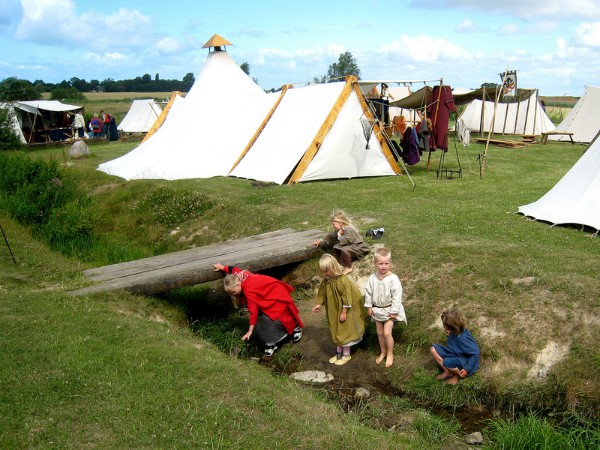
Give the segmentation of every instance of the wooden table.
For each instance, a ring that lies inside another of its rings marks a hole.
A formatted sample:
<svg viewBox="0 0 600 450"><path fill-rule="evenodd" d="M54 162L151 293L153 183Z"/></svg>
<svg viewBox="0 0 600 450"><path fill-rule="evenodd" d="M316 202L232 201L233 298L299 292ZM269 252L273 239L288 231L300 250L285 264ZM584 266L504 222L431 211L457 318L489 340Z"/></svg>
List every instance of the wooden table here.
<svg viewBox="0 0 600 450"><path fill-rule="evenodd" d="M542 133L542 137L540 143L543 144L547 144L548 138L548 136L553 135L564 135L569 136L570 140L572 144L576 144L575 143L572 137L574 133L570 132L562 132L553 131L549 132L544 132Z"/></svg>

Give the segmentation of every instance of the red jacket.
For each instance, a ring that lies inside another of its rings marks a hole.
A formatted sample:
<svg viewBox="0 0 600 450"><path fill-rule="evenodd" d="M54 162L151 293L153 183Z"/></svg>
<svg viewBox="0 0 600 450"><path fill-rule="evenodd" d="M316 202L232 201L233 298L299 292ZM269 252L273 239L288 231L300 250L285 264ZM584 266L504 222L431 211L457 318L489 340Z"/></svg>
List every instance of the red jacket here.
<svg viewBox="0 0 600 450"><path fill-rule="evenodd" d="M256 325L259 313L261 312L268 316L272 321L279 319L286 329L288 334L292 334L296 326L303 328L303 324L299 316L299 311L294 302L290 294L295 289L286 283L266 275L255 274L248 271L244 271L234 266L225 266L224 271L227 273L246 275L242 277L241 286L241 291L242 303L245 299L250 316L250 325Z"/></svg>

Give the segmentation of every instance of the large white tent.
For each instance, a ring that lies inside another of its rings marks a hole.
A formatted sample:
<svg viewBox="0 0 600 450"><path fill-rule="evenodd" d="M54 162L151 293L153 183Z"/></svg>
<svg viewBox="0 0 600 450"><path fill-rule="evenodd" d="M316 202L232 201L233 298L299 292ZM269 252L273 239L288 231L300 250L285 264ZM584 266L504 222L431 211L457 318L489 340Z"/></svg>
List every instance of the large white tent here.
<svg viewBox="0 0 600 450"><path fill-rule="evenodd" d="M600 114L598 114L598 106L600 103L600 88L591 86L585 86L584 94L570 111L561 123L556 128L556 132L563 132L573 133L572 137L574 142L590 143L600 131ZM570 141L569 135L551 135L548 139L559 141Z"/></svg>
<svg viewBox="0 0 600 450"><path fill-rule="evenodd" d="M520 89L521 96L518 101L510 102L499 101L496 106L496 101L482 100L475 98L470 101L459 118L464 124L465 128L473 132L488 133L491 129L493 133L515 135L519 134L539 136L543 133L552 131L556 128L541 106L537 90L526 90ZM471 98L473 93L454 96L456 104L462 104L461 98L467 95Z"/></svg>
<svg viewBox="0 0 600 450"><path fill-rule="evenodd" d="M600 140L595 140L582 156L555 186L537 201L520 207L519 212L526 216L558 225L563 224L575 224L584 225L600 231Z"/></svg>
<svg viewBox="0 0 600 450"><path fill-rule="evenodd" d="M203 67L185 98L167 118L163 124L152 136L126 155L100 165L98 170L127 179L165 179L169 180L226 176L251 137L256 131L277 97L266 93L217 45L209 54Z"/></svg>
<svg viewBox="0 0 600 450"><path fill-rule="evenodd" d="M355 78L342 82L293 88L285 86L280 93L266 94L221 48L224 44L217 43L221 37L216 35L204 46L211 48L205 64L188 94L167 117L158 130L128 154L100 165L98 170L127 179L165 179L204 178L229 175L238 177L279 183L305 181L319 179L394 175L401 172L378 125L374 123ZM366 122L373 130L368 149L363 127Z"/></svg>
<svg viewBox="0 0 600 450"><path fill-rule="evenodd" d="M361 93L354 78L343 82L312 85L299 88L287 89L276 109L252 146L229 175L278 183L308 181L326 179L394 175L400 171L386 143L382 145L381 133L377 127L369 142L368 150L361 119L372 117L366 112L366 103L360 103Z"/></svg>
<svg viewBox="0 0 600 450"><path fill-rule="evenodd" d="M160 116L162 109L158 103L153 99L134 99L127 113L117 127L118 130L127 133L145 133L149 131L156 120Z"/></svg>

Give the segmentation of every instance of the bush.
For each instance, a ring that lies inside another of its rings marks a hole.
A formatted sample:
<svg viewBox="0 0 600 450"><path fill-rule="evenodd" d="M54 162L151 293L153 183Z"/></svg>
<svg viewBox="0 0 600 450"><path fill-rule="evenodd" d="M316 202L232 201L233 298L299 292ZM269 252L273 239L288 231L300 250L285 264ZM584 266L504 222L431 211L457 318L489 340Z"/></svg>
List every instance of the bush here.
<svg viewBox="0 0 600 450"><path fill-rule="evenodd" d="M134 207L134 211L139 213L148 221L170 227L198 217L204 212L212 207L213 203L206 195L199 193L184 191L178 191L164 185L159 185L146 194Z"/></svg>
<svg viewBox="0 0 600 450"><path fill-rule="evenodd" d="M56 161L33 160L22 154L16 153L0 153L0 165L3 169L0 173L0 207L5 210L22 225L30 226L34 232L47 242L52 248L62 250L69 248L68 255L84 253L90 248L92 232L91 203L89 198L79 192L74 181L61 175Z"/></svg>

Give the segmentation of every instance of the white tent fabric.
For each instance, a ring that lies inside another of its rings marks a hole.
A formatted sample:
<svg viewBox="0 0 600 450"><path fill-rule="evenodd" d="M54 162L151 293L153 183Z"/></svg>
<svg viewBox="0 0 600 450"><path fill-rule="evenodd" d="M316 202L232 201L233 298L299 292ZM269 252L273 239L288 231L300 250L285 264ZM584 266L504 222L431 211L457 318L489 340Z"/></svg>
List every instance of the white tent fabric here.
<svg viewBox="0 0 600 450"><path fill-rule="evenodd" d="M556 224L581 224L600 231L600 140L595 140L582 156L555 186L537 201L530 204L519 207L519 212L526 216Z"/></svg>
<svg viewBox="0 0 600 450"><path fill-rule="evenodd" d="M135 99L126 115L119 124L117 128L120 131L128 133L141 133L148 132L156 120L161 115L162 110L159 104L153 99Z"/></svg>
<svg viewBox="0 0 600 450"><path fill-rule="evenodd" d="M21 143L25 144L27 143L16 115L14 109L13 103L0 103L0 109L6 109L8 112L8 118L10 122L12 128L14 132L21 142Z"/></svg>
<svg viewBox="0 0 600 450"><path fill-rule="evenodd" d="M598 106L600 103L600 87L585 86L584 94L578 101L560 124L555 129L556 132L569 132L573 133L572 137L574 142L589 143L593 140L600 130L600 116L598 113ZM548 139L559 141L570 141L569 136L563 135L551 135Z"/></svg>
<svg viewBox="0 0 600 450"><path fill-rule="evenodd" d="M537 93L535 93L528 98L520 102L510 103L499 102L494 116L494 109L495 102L475 99L470 102L460 116L466 127L472 132L489 132L492 128L492 117L494 117L493 132L499 134L519 134L540 135L545 132L555 131L555 126L546 114L539 103ZM483 121L483 128L481 126L482 119ZM483 119L482 118L482 108L483 110Z"/></svg>
<svg viewBox="0 0 600 450"><path fill-rule="evenodd" d="M323 136L318 136L319 130L339 98L346 84L345 82L312 85L288 90L265 128L261 133L251 149L231 172L231 176L272 182L280 184L285 182L310 146L314 139L322 140L321 146L298 182L322 179L347 178L369 176L395 175L394 171L385 157L378 141L372 136L370 142L370 149L366 150L366 142L360 120L364 114L356 93L352 92L344 104L331 129Z"/></svg>
<svg viewBox="0 0 600 450"><path fill-rule="evenodd" d="M75 111L80 109L83 107L63 103L59 101L55 100L36 100L34 101L18 101L13 103L15 107L26 111L31 113L38 114L40 110L44 110L49 111L56 112Z"/></svg>
<svg viewBox="0 0 600 450"><path fill-rule="evenodd" d="M226 176L278 96L267 95L230 57L226 51L215 51L210 53L192 88L173 114L169 114L163 124L154 135L126 155L100 165L98 170L127 179L165 179L169 180Z"/></svg>

